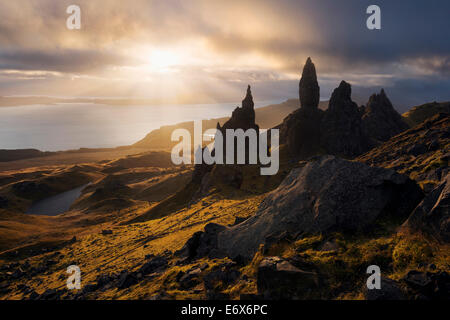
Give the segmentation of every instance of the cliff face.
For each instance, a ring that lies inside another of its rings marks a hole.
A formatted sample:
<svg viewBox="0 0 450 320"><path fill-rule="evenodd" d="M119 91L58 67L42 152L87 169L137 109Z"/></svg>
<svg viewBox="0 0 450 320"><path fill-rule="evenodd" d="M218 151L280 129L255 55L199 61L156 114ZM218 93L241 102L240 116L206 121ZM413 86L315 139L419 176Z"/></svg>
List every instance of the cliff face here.
<svg viewBox="0 0 450 320"><path fill-rule="evenodd" d="M325 114L321 123L321 144L327 153L347 157L353 157L362 153L369 149L368 139L363 130L361 116L357 105L351 99L351 85L342 80L338 88L335 89L330 100L329 107Z"/></svg>

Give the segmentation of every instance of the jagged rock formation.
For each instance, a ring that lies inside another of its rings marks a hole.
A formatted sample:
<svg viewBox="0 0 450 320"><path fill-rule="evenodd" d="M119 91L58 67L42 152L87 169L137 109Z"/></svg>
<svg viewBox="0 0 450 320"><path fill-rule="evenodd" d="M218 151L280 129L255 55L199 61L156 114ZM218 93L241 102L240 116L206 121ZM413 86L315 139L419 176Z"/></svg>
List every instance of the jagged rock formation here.
<svg viewBox="0 0 450 320"><path fill-rule="evenodd" d="M365 152L377 145L380 141L384 141L408 128L394 108L383 90L379 95L373 95L366 107L359 108L351 99L351 86L343 80L334 91L330 100L328 109L322 112L318 107L320 95L320 89L318 85L315 66L308 57L303 71L299 91L301 107L289 115L280 126L280 135L281 143L285 143L291 156L300 159L306 159L312 156L322 154L330 154L337 155L347 158L352 158Z"/></svg>
<svg viewBox="0 0 450 320"><path fill-rule="evenodd" d="M333 92L330 101L328 110L325 113L320 126L321 136L320 141L325 150L330 154L346 157L353 157L363 153L369 149L369 144L368 139L364 132L362 124L361 117L358 107L351 99L351 86L347 82L342 81L339 86Z"/></svg>
<svg viewBox="0 0 450 320"><path fill-rule="evenodd" d="M421 230L444 242L450 243L450 173L446 177L440 185L430 192L417 207L405 223L405 226L414 230Z"/></svg>
<svg viewBox="0 0 450 320"><path fill-rule="evenodd" d="M242 102L242 107L238 107L233 111L230 119L221 127L219 123L217 125L217 129L221 130L225 136L225 129L241 129L246 130L252 128L256 130L260 130L258 126L255 122L255 115L254 104L250 85L248 85L246 95Z"/></svg>
<svg viewBox="0 0 450 320"><path fill-rule="evenodd" d="M250 85L248 85L246 95L242 102L242 107L238 107L233 111L230 119L221 126L217 122L217 129L222 133L223 139L223 146L224 162L225 164L226 146L226 129L242 129L245 131L249 129L255 129L258 137L259 133L259 127L255 121L255 115L254 104ZM214 166L203 163L196 165L193 175L193 182L201 183L207 173L211 171ZM246 159L248 160L249 141L246 141L245 148ZM235 158L237 154L236 149L237 145L235 142ZM214 155L215 150L212 150L212 154ZM200 153L200 150L196 151Z"/></svg>
<svg viewBox="0 0 450 320"><path fill-rule="evenodd" d="M232 257L238 257L251 258L268 236L272 236L286 232L296 235L307 233L327 233L337 231L363 230L372 227L375 220L383 216L393 216L399 219L406 219L423 196L419 187L407 177L387 169L371 167L361 163L347 161L331 156L324 156L307 163L304 167L293 169L276 190L268 194L260 206L256 214L244 222L218 233L218 247Z"/></svg>
<svg viewBox="0 0 450 320"><path fill-rule="evenodd" d="M383 88L379 94L373 94L370 98L365 108L364 106L364 113L362 117L362 121L365 132L365 134L376 142L381 141L383 142L388 140L392 137L408 129L409 127L403 120L401 116L394 108L392 104L386 95Z"/></svg>

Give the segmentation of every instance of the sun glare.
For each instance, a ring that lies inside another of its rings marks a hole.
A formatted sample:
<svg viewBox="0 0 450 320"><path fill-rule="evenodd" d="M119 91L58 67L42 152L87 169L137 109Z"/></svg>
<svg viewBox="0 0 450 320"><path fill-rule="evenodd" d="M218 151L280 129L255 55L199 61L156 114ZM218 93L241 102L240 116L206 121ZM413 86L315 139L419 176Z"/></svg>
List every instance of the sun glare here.
<svg viewBox="0 0 450 320"><path fill-rule="evenodd" d="M147 62L146 67L149 71L166 73L174 71L173 67L182 63L181 58L175 51L167 50L149 50L145 58Z"/></svg>

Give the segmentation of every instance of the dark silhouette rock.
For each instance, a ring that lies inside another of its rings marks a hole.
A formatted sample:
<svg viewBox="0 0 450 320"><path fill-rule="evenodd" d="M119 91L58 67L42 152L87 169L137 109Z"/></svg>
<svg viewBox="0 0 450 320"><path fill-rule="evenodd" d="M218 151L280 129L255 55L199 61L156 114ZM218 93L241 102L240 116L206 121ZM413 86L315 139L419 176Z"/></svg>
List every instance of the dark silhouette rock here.
<svg viewBox="0 0 450 320"><path fill-rule="evenodd" d="M225 156L227 152L226 147L227 142L226 139L226 130L231 129L235 130L240 129L244 130L253 129L256 131L256 138L258 139L259 133L259 127L255 121L255 115L254 104L250 85L248 85L246 95L242 102L242 106L235 109L232 114L229 120L225 122L223 126L217 123L217 130L221 132L223 137L223 150L224 158L223 162L225 163ZM203 162L202 163L196 164L193 175L193 183L203 184L203 179L214 167L214 165L209 165ZM246 138L245 147L245 163L249 163L249 152L250 142L248 138ZM237 163L236 159L237 151L236 153L237 147L236 139L235 137L234 149L235 160L234 163ZM205 148L201 149L199 148L196 152L196 157L198 157L197 153L204 152ZM215 149L210 152L214 157L215 153ZM256 142L256 147L258 144L258 140ZM214 145L218 145L216 141ZM239 187L240 183L236 186Z"/></svg>
<svg viewBox="0 0 450 320"><path fill-rule="evenodd" d="M370 149L369 141L364 132L360 113L356 104L351 99L351 85L342 80L339 87L334 90L329 103L329 107L322 120L320 128L321 134L321 144L327 152L329 154L337 155L351 158L365 152Z"/></svg>
<svg viewBox="0 0 450 320"><path fill-rule="evenodd" d="M137 275L138 274L134 272L130 272L124 271L120 276L117 284L117 288L120 289L124 289L129 287L139 282Z"/></svg>
<svg viewBox="0 0 450 320"><path fill-rule="evenodd" d="M450 297L450 275L446 272L423 272L415 270L411 270L401 279L408 289L410 295L414 295L416 299L427 300L448 300Z"/></svg>
<svg viewBox="0 0 450 320"><path fill-rule="evenodd" d="M450 174L447 174L446 178L443 179L443 182L430 192L417 207L405 223L405 227L410 228L413 230L421 230L426 232L438 239L445 242L449 243L450 241Z"/></svg>
<svg viewBox="0 0 450 320"><path fill-rule="evenodd" d="M257 275L257 285L258 293L268 299L293 299L300 296L312 297L311 296L319 285L318 275L314 272L309 272L301 270L294 266L289 262L278 257L268 257L263 259L258 268Z"/></svg>
<svg viewBox="0 0 450 320"><path fill-rule="evenodd" d="M308 109L300 108L285 118L280 128L280 138L281 142L287 145L290 155L296 158L302 159L306 159L312 156L322 153L325 151L320 144L320 125L324 112L319 109Z"/></svg>
<svg viewBox="0 0 450 320"><path fill-rule="evenodd" d="M143 275L152 274L150 273L160 272L168 267L168 260L164 257L157 256L153 258L152 258L141 267L138 272L142 274Z"/></svg>
<svg viewBox="0 0 450 320"><path fill-rule="evenodd" d="M7 198L0 196L0 209L7 208L9 203L9 200Z"/></svg>
<svg viewBox="0 0 450 320"><path fill-rule="evenodd" d="M177 275L177 281L182 289L189 289L199 284L200 283L200 279L199 278L202 272L203 271L199 268L196 268L189 270L185 273L182 272Z"/></svg>
<svg viewBox="0 0 450 320"><path fill-rule="evenodd" d="M233 111L231 117L221 128L219 122L217 129L221 130L225 136L225 129L241 129L246 130L252 128L256 130L260 130L258 126L255 122L255 115L254 104L250 85L248 85L247 90L246 96L242 102L242 106L237 108Z"/></svg>
<svg viewBox="0 0 450 320"><path fill-rule="evenodd" d="M389 278L381 277L381 289L368 289L366 284L364 284L363 291L364 298L367 300L406 300L406 296L401 287L399 283Z"/></svg>
<svg viewBox="0 0 450 320"><path fill-rule="evenodd" d="M408 148L407 153L407 154L415 156L418 156L428 152L428 149L426 145L419 143L417 143Z"/></svg>
<svg viewBox="0 0 450 320"><path fill-rule="evenodd" d="M318 84L315 66L310 57L309 56L303 69L302 76L299 85L299 95L301 107L305 109L317 109L319 104L320 96L320 88Z"/></svg>
<svg viewBox="0 0 450 320"><path fill-rule="evenodd" d="M387 216L392 216L399 220L405 220L423 196L422 192L415 182L403 175L399 174L392 170L369 166L364 164L340 159L333 156L319 157L299 168L293 169L277 189L268 194L261 204L256 214L237 226L227 228L217 234L219 250L225 251L231 258L241 256L245 258L251 258L268 236L272 236L286 232L293 234L310 233L321 233L326 234L332 232L362 230L370 229L377 218Z"/></svg>
<svg viewBox="0 0 450 320"><path fill-rule="evenodd" d="M300 84L299 96L300 96L301 107L286 117L280 127L280 136L281 142L287 145L290 155L302 159L306 159L321 152L320 141L320 123L324 112L318 108L320 94L320 90L318 85L315 67L309 57L304 67Z"/></svg>
<svg viewBox="0 0 450 320"><path fill-rule="evenodd" d="M402 119L401 115L395 110L391 102L388 98L383 88L379 94L373 94L369 99L368 103L364 109L364 113L362 117L363 126L366 134L368 136L376 142L381 141L383 142L388 140L392 137L408 129L409 127Z"/></svg>
<svg viewBox="0 0 450 320"><path fill-rule="evenodd" d="M204 227L204 232L200 231L195 233L194 234L179 251L175 252L177 256L182 257L188 260L196 259L201 258L207 256L213 258L223 257L222 253L218 251L217 240L217 235L226 228L224 226L213 223L209 223Z"/></svg>

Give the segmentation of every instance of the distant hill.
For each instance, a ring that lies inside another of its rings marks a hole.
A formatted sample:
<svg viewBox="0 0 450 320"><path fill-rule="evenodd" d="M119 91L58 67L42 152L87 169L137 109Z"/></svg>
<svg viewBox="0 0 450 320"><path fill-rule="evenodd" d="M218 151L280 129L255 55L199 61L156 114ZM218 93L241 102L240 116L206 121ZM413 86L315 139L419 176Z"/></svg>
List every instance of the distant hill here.
<svg viewBox="0 0 450 320"><path fill-rule="evenodd" d="M49 152L43 152L36 149L20 149L18 150L0 150L0 162L5 162L18 160L32 158L47 156L53 153Z"/></svg>
<svg viewBox="0 0 450 320"><path fill-rule="evenodd" d="M300 107L299 99L289 99L279 104L275 104L255 109L256 121L260 128L265 129L272 128L280 124L285 117ZM155 149L168 150L175 144L171 142L171 134L175 129L182 128L189 130L192 135L193 129L193 121L190 121L168 126L163 126L160 128L152 131L144 138L133 145L135 147L149 149ZM230 117L224 117L206 120L203 120L202 126L204 130L212 128L216 128L217 123L220 123L221 127ZM328 101L321 101L319 104L319 109L326 110L328 106Z"/></svg>
<svg viewBox="0 0 450 320"><path fill-rule="evenodd" d="M403 114L405 121L412 127L413 127L421 123L425 120L434 116L439 113L450 113L450 102L431 102L433 103L428 103L418 106L414 107L410 110Z"/></svg>

